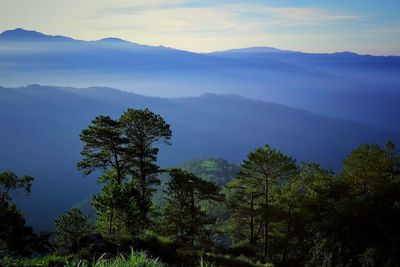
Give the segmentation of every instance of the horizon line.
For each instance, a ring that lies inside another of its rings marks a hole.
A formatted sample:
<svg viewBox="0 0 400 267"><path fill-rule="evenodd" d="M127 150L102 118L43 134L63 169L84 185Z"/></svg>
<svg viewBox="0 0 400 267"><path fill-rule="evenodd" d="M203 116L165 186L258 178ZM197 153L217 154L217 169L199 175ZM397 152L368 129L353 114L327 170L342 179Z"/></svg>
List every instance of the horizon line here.
<svg viewBox="0 0 400 267"><path fill-rule="evenodd" d="M17 27L13 29L7 29L0 32L0 36L6 32L14 32L20 30L20 31L37 33L49 37L59 37L68 38L75 41L92 42L96 42L108 39L115 39L127 42L133 44L144 46L156 47L160 47L193 53L200 54L207 54L237 50L257 48L267 48L279 50L282 52L305 53L306 54L331 54L350 53L355 54L361 56L366 56L389 57L399 57L400 54L385 54L363 53L357 52L349 50L345 50L332 52L309 52L293 49L283 49L266 45L257 45L242 47L234 47L226 49L220 50L211 50L206 52L202 52L172 47L166 46L161 44L157 46L158 45L151 45L134 41L128 39L124 39L120 37L113 36L109 36L98 39L84 39L76 38L65 35L54 35L45 33L38 30L32 29L28 29L20 27Z"/></svg>

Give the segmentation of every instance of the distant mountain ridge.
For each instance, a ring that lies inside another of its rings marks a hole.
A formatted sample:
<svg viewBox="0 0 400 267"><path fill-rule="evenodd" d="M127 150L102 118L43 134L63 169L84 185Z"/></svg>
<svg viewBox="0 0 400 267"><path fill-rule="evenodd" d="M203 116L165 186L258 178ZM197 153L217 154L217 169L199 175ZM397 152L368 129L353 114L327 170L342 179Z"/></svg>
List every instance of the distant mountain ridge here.
<svg viewBox="0 0 400 267"><path fill-rule="evenodd" d="M21 28L17 28L13 30L7 30L0 33L0 41L32 41L36 42L45 41L65 41L86 42L91 43L96 42L117 43L130 44L134 46L141 46L159 48L167 48L162 46L151 46L137 43L114 37L108 37L97 40L85 41L87 40L80 40L60 35L50 35L46 34L36 31L32 30L28 30ZM266 52L267 51L284 51L279 49L270 47L256 47L252 48L244 48L249 51L252 50L262 51ZM240 49L235 49L233 50L228 50L226 51L242 50ZM178 48L173 50L179 50ZM218 51L221 52L226 52L224 51Z"/></svg>
<svg viewBox="0 0 400 267"><path fill-rule="evenodd" d="M1 33L0 34L0 41L72 41L75 40L69 37L68 37L57 35L56 36L48 35L35 31L31 30L27 30L20 28L16 28L18 29L11 30L7 30Z"/></svg>
<svg viewBox="0 0 400 267"><path fill-rule="evenodd" d="M150 45L140 44L115 37L107 37L97 40L92 40L88 41L75 39L61 35L50 35L46 34L33 30L28 30L21 28L18 28L10 30L6 30L0 33L0 41L69 41L92 42L103 42L122 43L136 45L141 45L145 46L150 47ZM234 53L298 53L311 54L307 53L298 51L284 50L278 48L266 46L256 46L254 47L236 48L224 50L213 51L208 53L209 54ZM356 52L346 51L341 52L325 53L310 53L313 54L335 55L338 54L355 55L362 56ZM166 48L165 46L152 46L155 47L159 47ZM392 55L393 58L400 55ZM382 56L385 57L392 57L390 56Z"/></svg>
<svg viewBox="0 0 400 267"><path fill-rule="evenodd" d="M166 47L160 46L157 47L155 46L144 45L114 37L108 37L97 40L86 41L86 40L73 39L73 38L60 35L52 35L44 34L40 32L32 30L26 30L22 28L18 28L13 30L7 30L0 33L0 42L22 42L20 41L29 42L48 42L52 43L63 42L67 42L70 44L75 43L79 43L94 44L92 43L104 44L127 45L132 47L154 48L158 48L167 49Z"/></svg>
<svg viewBox="0 0 400 267"><path fill-rule="evenodd" d="M230 94L277 103L314 112L320 114L350 120L380 128L396 131L400 128L400 63L400 57L391 57L360 55L349 52L318 54L282 50L268 47L259 47L236 49L211 53L196 53L159 46L149 46L130 42L113 37L92 41L75 40L70 37L45 35L39 32L17 29L0 33L0 70L1 84L8 87L17 87L29 84L55 84L61 86L83 87L104 86L147 95L169 97L197 96L203 93Z"/></svg>

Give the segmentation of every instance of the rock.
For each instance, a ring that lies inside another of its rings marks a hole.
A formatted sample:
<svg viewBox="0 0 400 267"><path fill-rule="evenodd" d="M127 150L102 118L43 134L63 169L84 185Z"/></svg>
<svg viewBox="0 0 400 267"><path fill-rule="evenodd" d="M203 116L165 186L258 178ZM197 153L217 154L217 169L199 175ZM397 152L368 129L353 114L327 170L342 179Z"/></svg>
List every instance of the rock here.
<svg viewBox="0 0 400 267"><path fill-rule="evenodd" d="M80 250L85 249L92 253L101 253L112 252L116 251L117 246L112 243L107 241L103 238L101 234L97 233L90 233L84 235L76 242L72 245L72 251L76 252Z"/></svg>

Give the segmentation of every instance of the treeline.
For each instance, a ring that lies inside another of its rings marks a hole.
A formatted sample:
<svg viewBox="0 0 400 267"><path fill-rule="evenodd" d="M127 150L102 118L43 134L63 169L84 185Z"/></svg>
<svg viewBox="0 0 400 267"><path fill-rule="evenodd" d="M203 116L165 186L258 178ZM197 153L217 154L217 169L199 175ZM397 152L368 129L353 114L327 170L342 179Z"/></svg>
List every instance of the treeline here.
<svg viewBox="0 0 400 267"><path fill-rule="evenodd" d="M338 175L313 163L297 163L295 159L267 145L252 151L242 163L235 178L229 181L224 179L215 183L181 168L162 169L157 164L158 152L161 144L171 145L172 133L168 124L162 117L148 110L127 109L117 120L107 116L97 116L88 127L82 131L80 137L83 143L82 158L77 167L86 175L95 174L103 186L101 191L92 197L92 204L96 211L96 218L94 223L78 209L72 209L55 220L54 242L59 251L70 253L85 233L97 232L121 251L126 247L143 247L151 254L171 263L193 264L191 256L203 254L218 265L224 265L217 258L225 258L225 264L233 266L227 259L241 259L249 264L271 263L277 266L400 266L400 155L393 143L388 142L385 147L364 144L353 150L343 162L343 169ZM0 175L2 210L15 210L8 193L11 189L20 187L28 192L31 179L14 177L14 183L9 183L8 173ZM18 235L13 232L11 222L1 220L1 249L13 250L11 235ZM168 176L162 206L154 205L153 197L161 178Z"/></svg>

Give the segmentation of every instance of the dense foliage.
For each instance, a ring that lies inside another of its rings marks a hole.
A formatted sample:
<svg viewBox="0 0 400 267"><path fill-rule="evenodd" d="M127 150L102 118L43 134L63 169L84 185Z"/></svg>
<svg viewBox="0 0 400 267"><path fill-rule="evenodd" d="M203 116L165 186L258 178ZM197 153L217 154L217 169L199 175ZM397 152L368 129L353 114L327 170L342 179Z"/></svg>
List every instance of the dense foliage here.
<svg viewBox="0 0 400 267"><path fill-rule="evenodd" d="M117 120L104 116L98 116L80 136L83 143L82 160L77 166L87 175L95 173L103 187L91 200L96 212L95 227L79 209L73 208L55 220L54 239L60 251L84 264L91 265L87 258L99 257L101 251L110 254L111 259L102 259L99 266L157 266L182 264L189 266L212 264L219 266L254 266L262 264L272 264L276 266L400 266L400 154L393 143L388 142L386 146L363 144L353 150L343 162L343 170L336 174L313 163L296 163L295 159L267 145L251 151L239 167L217 158L202 159L189 161L179 168L161 169L157 164L159 144L169 144L172 133L164 119L148 110L129 109ZM21 189L29 194L32 178L28 177L21 178L11 173L1 173L1 249L10 251L17 255L32 255L35 249L24 247L38 238L26 224L22 215L11 201L10 190ZM163 201L154 201L153 194L159 183L162 178ZM100 233L89 246L83 247L90 232ZM13 259L6 255L0 264L12 266ZM148 253L149 257L144 254L131 253L131 249ZM71 251L72 244L76 244L80 251Z"/></svg>
<svg viewBox="0 0 400 267"><path fill-rule="evenodd" d="M151 205L152 185L160 183L156 176L160 169L156 163L158 148L154 145L160 143L168 144L171 137L171 132L168 125L163 118L147 109L143 110L128 109L117 121L107 116L97 116L89 127L81 132L81 136L84 146L81 153L83 157L82 161L78 163L78 168L84 171L85 176L96 170L101 170L102 174L99 178L99 183L106 183L102 191L93 197L93 205L102 224L98 227L102 232L107 227L107 235L114 235L126 231L132 234L145 230L149 222L148 216Z"/></svg>
<svg viewBox="0 0 400 267"><path fill-rule="evenodd" d="M54 237L56 244L60 247L68 247L77 242L78 242L79 238L85 234L90 233L93 229L93 225L89 222L89 217L82 214L80 210L76 208L72 208L65 213L54 220L55 229L54 232Z"/></svg>
<svg viewBox="0 0 400 267"><path fill-rule="evenodd" d="M199 204L200 201L207 201L222 202L224 197L220 194L218 186L211 182L202 179L189 172L179 169L171 169L169 172L172 178L168 184L167 194L168 198L163 213L163 232L169 236L174 237L181 247L202 248L212 245L212 240L210 226L216 221L211 217L203 210Z"/></svg>
<svg viewBox="0 0 400 267"><path fill-rule="evenodd" d="M27 254L31 253L32 246L31 242L37 238L30 226L26 226L24 217L21 212L17 209L15 204L12 201L11 192L17 190L21 190L28 196L31 192L31 187L33 178L29 176L18 177L17 175L11 172L0 173L0 250L8 250L14 253L23 254Z"/></svg>

